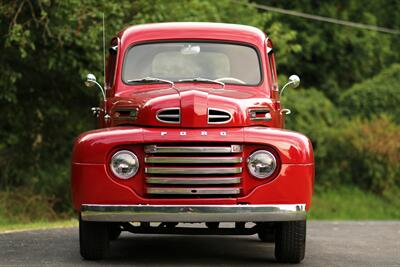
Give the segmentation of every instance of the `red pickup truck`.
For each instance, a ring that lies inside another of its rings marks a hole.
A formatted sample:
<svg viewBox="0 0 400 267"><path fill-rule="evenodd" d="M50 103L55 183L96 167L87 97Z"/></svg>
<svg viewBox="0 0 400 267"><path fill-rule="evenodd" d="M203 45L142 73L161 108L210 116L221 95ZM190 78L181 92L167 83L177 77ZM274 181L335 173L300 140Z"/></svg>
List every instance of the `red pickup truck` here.
<svg viewBox="0 0 400 267"><path fill-rule="evenodd" d="M162 23L128 27L111 40L104 89L92 73L87 76L86 86L98 86L104 96L99 107L92 109L100 125L99 129L83 133L76 139L73 150L71 172L73 204L79 218L80 252L85 259L101 259L105 255L110 241L117 239L122 230L137 233L258 235L262 242L275 242L275 258L282 262L299 262L304 258L306 233L306 214L310 207L314 182L314 162L311 141L302 134L283 129L285 116L290 111L281 107L280 94L287 85L297 87L300 78L293 74L282 90L278 90L273 43L261 30L249 26L213 23Z"/></svg>

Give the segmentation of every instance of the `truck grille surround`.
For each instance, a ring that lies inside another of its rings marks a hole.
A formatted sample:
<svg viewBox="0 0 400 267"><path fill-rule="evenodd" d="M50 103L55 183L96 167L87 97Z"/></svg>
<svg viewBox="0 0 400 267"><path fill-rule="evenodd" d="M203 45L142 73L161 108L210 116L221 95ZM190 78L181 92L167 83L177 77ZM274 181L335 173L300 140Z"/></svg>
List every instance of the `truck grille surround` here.
<svg viewBox="0 0 400 267"><path fill-rule="evenodd" d="M156 115L156 119L161 122L166 123L175 124L179 124L181 120L180 112L180 108L178 107L176 108L168 108L159 110Z"/></svg>
<svg viewBox="0 0 400 267"><path fill-rule="evenodd" d="M229 123L232 119L232 115L228 111L220 109L210 108L208 110L208 124L222 124Z"/></svg>
<svg viewBox="0 0 400 267"><path fill-rule="evenodd" d="M144 147L145 155L145 170L146 192L149 197L157 198L175 197L185 198L236 197L242 192L242 174L244 166L243 149L242 145L236 144L203 145L195 144L173 145L167 144L159 145L147 145Z"/></svg>

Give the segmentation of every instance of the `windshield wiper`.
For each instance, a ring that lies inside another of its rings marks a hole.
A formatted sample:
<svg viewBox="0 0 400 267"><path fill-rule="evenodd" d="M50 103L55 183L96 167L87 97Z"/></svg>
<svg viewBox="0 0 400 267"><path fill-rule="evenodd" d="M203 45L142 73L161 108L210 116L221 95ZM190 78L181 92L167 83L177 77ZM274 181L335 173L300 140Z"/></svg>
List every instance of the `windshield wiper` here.
<svg viewBox="0 0 400 267"><path fill-rule="evenodd" d="M195 78L187 79L181 79L177 81L180 82L191 82L189 81L196 82L200 82L211 83L215 83L221 85L223 88L225 85L225 83L218 81L213 80L199 77Z"/></svg>
<svg viewBox="0 0 400 267"><path fill-rule="evenodd" d="M132 83L167 83L171 85L172 88L174 86L174 82L169 80L162 79L153 77L146 77L144 78L128 80L127 83L131 84Z"/></svg>

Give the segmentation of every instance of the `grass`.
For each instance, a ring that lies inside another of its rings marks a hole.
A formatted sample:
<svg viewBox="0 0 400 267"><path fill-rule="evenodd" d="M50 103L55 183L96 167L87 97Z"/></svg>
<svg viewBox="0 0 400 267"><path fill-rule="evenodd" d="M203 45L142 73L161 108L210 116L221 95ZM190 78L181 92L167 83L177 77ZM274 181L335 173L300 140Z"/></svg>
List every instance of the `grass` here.
<svg viewBox="0 0 400 267"><path fill-rule="evenodd" d="M29 223L1 223L0 221L0 233L19 231L33 229L40 229L59 228L70 227L74 227L78 226L78 221L75 219L70 219L68 220L62 220L52 221L42 220Z"/></svg>
<svg viewBox="0 0 400 267"><path fill-rule="evenodd" d="M13 190L0 191L0 232L11 231L16 231L24 229L35 229L61 227L75 226L77 223L76 219L71 219L74 217L72 211L66 211L61 213L57 213L55 207L56 202L54 197L49 197L27 188L16 188Z"/></svg>
<svg viewBox="0 0 400 267"><path fill-rule="evenodd" d="M341 186L334 190L316 190L313 198L311 210L309 214L309 219L324 220L400 220L400 201L395 195L390 198L385 198L372 193L366 192L354 187L349 187Z"/></svg>

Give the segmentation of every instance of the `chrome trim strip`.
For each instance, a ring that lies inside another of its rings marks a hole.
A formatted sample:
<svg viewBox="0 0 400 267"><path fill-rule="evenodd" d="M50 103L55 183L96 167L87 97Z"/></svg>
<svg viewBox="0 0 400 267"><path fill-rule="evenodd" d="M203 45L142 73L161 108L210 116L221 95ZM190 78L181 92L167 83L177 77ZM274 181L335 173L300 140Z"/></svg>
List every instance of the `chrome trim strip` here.
<svg viewBox="0 0 400 267"><path fill-rule="evenodd" d="M242 173L242 167L217 167L213 168L183 167L148 167L146 168L145 169L145 173L152 174L186 174L190 175L199 174L237 174Z"/></svg>
<svg viewBox="0 0 400 267"><path fill-rule="evenodd" d="M145 159L145 163L177 163L186 164L190 163L199 164L211 164L216 163L220 164L229 163L240 163L244 160L243 159L242 157L146 157Z"/></svg>
<svg viewBox="0 0 400 267"><path fill-rule="evenodd" d="M209 115L209 118L230 118L230 116L228 115Z"/></svg>
<svg viewBox="0 0 400 267"><path fill-rule="evenodd" d="M167 184L172 185L170 184L181 185L212 185L233 184L239 184L241 180L241 177L209 177L205 178L191 177L178 178L164 177L148 177L147 179L146 177L146 182L150 184Z"/></svg>
<svg viewBox="0 0 400 267"><path fill-rule="evenodd" d="M229 111L217 108L208 108L207 119L207 123L210 124L225 124L231 122L233 118L232 114ZM221 116L225 116L229 117L228 120L220 122L210 122L210 118L221 118ZM226 113L228 115L210 115L210 111L212 110Z"/></svg>
<svg viewBox="0 0 400 267"><path fill-rule="evenodd" d="M143 148L145 149L145 153L241 153L242 151L242 146L237 145L225 146L204 147L192 146L165 146L151 145L147 145ZM234 149L234 147L239 147L240 149L238 150Z"/></svg>
<svg viewBox="0 0 400 267"><path fill-rule="evenodd" d="M159 115L159 117L172 118L179 118L180 116L179 115L167 114L163 114Z"/></svg>
<svg viewBox="0 0 400 267"><path fill-rule="evenodd" d="M173 124L177 124L181 123L181 116L180 107L173 107L171 108L167 108L161 109L156 112L156 118L159 122ZM177 115L173 114L164 114L166 115L158 114L164 111L168 111L169 110L177 110L178 112L178 114ZM164 120L159 116L162 116L166 118L178 118L178 121L168 121Z"/></svg>
<svg viewBox="0 0 400 267"><path fill-rule="evenodd" d="M83 204L81 207L81 220L88 221L119 222L256 222L279 221L289 221L306 220L306 204L246 205L109 205Z"/></svg>
<svg viewBox="0 0 400 267"><path fill-rule="evenodd" d="M254 121L269 121L272 119L262 118L254 118L250 120Z"/></svg>
<svg viewBox="0 0 400 267"><path fill-rule="evenodd" d="M160 187L162 188L153 187L149 187L147 188L147 192L148 194L167 195L232 195L239 194L240 192L240 188L200 188L196 187L194 188L168 188Z"/></svg>

